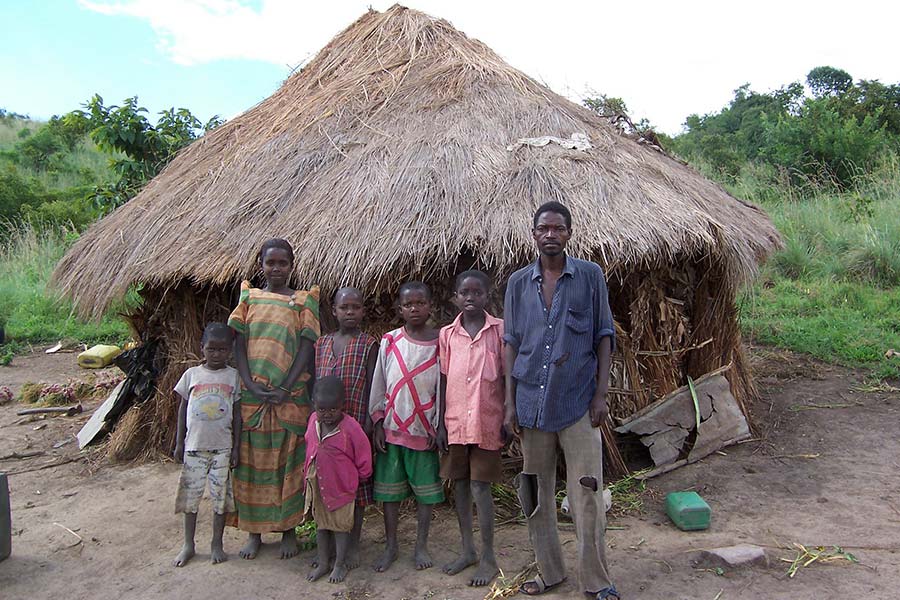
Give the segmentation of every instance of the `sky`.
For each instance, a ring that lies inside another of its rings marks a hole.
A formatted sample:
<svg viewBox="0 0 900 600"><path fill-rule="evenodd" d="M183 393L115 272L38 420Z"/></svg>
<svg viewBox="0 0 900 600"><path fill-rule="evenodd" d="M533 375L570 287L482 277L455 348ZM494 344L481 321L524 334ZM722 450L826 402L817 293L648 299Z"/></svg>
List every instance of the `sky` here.
<svg viewBox="0 0 900 600"><path fill-rule="evenodd" d="M736 88L748 82L755 91L766 92L803 78L812 67L828 65L844 69L856 79L878 79L887 84L900 82L900 65L895 30L900 4L869 0L843 1L757 0L746 2L693 0L671 1L632 0L628 2L556 0L406 0L406 5L448 20L457 28L487 44L512 65L574 101L596 92L624 98L633 119L646 118L663 133L678 134L688 114L717 112L730 101ZM343 0L316 1L290 0L0 0L4 22L0 40L0 107L42 119L76 109L97 92L112 105L134 95L153 113L171 107L187 107L204 122L214 114L230 119L272 94L290 73L370 7L383 11L394 2Z"/></svg>

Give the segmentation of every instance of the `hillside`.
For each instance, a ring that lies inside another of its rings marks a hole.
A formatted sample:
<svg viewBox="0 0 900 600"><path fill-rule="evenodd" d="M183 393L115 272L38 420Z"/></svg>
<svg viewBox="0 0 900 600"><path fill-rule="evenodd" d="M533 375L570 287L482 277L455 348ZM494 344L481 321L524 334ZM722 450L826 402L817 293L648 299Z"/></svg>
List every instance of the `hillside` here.
<svg viewBox="0 0 900 600"><path fill-rule="evenodd" d="M86 226L100 214L87 199L94 187L111 182L115 176L110 163L110 154L100 151L85 131L68 132L59 119L44 122L32 120L22 115L0 110L0 219L15 221L48 221L73 224L78 228Z"/></svg>

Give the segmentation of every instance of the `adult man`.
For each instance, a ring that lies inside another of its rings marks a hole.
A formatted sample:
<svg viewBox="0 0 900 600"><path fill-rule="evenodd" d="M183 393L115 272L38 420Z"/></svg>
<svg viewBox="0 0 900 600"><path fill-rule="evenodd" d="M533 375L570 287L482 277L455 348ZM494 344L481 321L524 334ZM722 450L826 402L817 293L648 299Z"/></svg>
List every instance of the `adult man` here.
<svg viewBox="0 0 900 600"><path fill-rule="evenodd" d="M540 575L522 585L521 592L527 595L537 595L562 583L566 577L561 546L558 538L555 493L557 442L562 447L567 466L567 491L578 540L578 576L580 589L595 599L621 598L608 577L605 550L606 517L602 491L602 438L598 426L608 418L607 392L614 328L605 278L599 265L567 256L564 250L573 230L569 209L557 202L546 202L535 212L532 234L540 254L535 262L513 274L508 283L505 298L504 326L506 387L506 427L521 434L524 462L519 482L519 497L528 521L529 533Z"/></svg>

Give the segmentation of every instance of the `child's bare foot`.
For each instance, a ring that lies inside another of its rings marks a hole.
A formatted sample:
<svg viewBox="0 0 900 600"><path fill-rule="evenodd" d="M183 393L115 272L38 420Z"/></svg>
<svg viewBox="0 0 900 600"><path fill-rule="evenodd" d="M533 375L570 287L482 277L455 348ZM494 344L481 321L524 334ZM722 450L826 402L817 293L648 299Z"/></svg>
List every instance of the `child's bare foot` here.
<svg viewBox="0 0 900 600"><path fill-rule="evenodd" d="M299 548L296 537L293 531L288 532L284 532L283 535L280 548L281 551L280 558L287 559L294 557L299 553Z"/></svg>
<svg viewBox="0 0 900 600"><path fill-rule="evenodd" d="M339 583L343 581L346 577L348 570L346 564L335 563L335 564L328 581L331 583Z"/></svg>
<svg viewBox="0 0 900 600"><path fill-rule="evenodd" d="M442 572L448 575L454 575L479 562L476 555L473 551L472 553L464 553L455 560L442 566Z"/></svg>
<svg viewBox="0 0 900 600"><path fill-rule="evenodd" d="M195 549L194 545L185 543L181 551L178 555L173 562L173 566L178 567L182 567L186 565L189 561L195 554Z"/></svg>
<svg viewBox="0 0 900 600"><path fill-rule="evenodd" d="M346 569L349 571L357 568L360 564L360 556L358 548L353 550L348 550L345 562Z"/></svg>
<svg viewBox="0 0 900 600"><path fill-rule="evenodd" d="M211 560L212 564L219 564L227 561L228 557L221 545L213 545L211 548Z"/></svg>
<svg viewBox="0 0 900 600"><path fill-rule="evenodd" d="M384 553L374 564L372 569L376 572L383 572L387 571L396 559L398 554L398 550L396 546L387 546Z"/></svg>
<svg viewBox="0 0 900 600"><path fill-rule="evenodd" d="M329 565L327 564L324 565L320 564L313 569L308 573L307 579L308 581L312 582L316 581L325 575L329 570Z"/></svg>
<svg viewBox="0 0 900 600"><path fill-rule="evenodd" d="M260 549L262 543L260 534L253 534L251 533L246 544L239 550L239 556L244 559L254 559L257 555Z"/></svg>
<svg viewBox="0 0 900 600"><path fill-rule="evenodd" d="M489 559L485 560L483 557L473 577L469 580L469 585L475 587L487 586L499 573L499 569L495 561Z"/></svg>
<svg viewBox="0 0 900 600"><path fill-rule="evenodd" d="M433 561L426 548L416 548L414 555L415 566L417 570L422 570L427 569L433 566Z"/></svg>

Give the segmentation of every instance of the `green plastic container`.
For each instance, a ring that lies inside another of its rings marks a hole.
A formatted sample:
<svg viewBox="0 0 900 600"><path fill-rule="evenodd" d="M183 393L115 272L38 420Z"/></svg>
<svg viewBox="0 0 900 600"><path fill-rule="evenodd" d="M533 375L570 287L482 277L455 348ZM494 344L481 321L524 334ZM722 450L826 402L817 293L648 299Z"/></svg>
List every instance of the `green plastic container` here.
<svg viewBox="0 0 900 600"><path fill-rule="evenodd" d="M685 531L704 530L709 528L711 516L711 509L704 499L692 490L683 492L670 492L666 498L666 511L668 515L678 528Z"/></svg>

